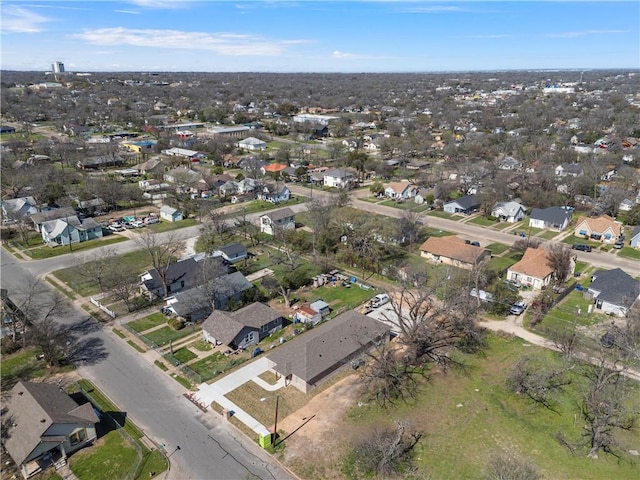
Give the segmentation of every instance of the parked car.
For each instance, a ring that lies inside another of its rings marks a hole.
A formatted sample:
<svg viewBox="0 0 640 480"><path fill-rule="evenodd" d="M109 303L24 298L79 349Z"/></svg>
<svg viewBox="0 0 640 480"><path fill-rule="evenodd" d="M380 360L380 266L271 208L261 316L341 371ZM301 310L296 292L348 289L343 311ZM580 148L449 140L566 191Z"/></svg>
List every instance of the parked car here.
<svg viewBox="0 0 640 480"><path fill-rule="evenodd" d="M377 294L376 296L371 299L370 304L371 307L375 308L379 307L388 303L390 299L388 294Z"/></svg>
<svg viewBox="0 0 640 480"><path fill-rule="evenodd" d="M146 225L158 223L159 223L159 219L156 217L148 217L144 219L145 226Z"/></svg>
<svg viewBox="0 0 640 480"><path fill-rule="evenodd" d="M613 248L618 249L622 249L624 247L624 243L623 241L619 241L614 244Z"/></svg>
<svg viewBox="0 0 640 480"><path fill-rule="evenodd" d="M519 315L523 313L526 309L527 308L527 304L523 301L519 301L515 303L510 307L510 313L514 315Z"/></svg>
<svg viewBox="0 0 640 480"><path fill-rule="evenodd" d="M470 244L470 245L478 247L480 247L480 243L477 241L472 241Z"/></svg>
<svg viewBox="0 0 640 480"><path fill-rule="evenodd" d="M139 220L134 220L136 221L131 222L131 225L135 228L140 228L145 226L144 222Z"/></svg>
<svg viewBox="0 0 640 480"><path fill-rule="evenodd" d="M592 247L588 245L582 244L575 244L572 246L572 250L573 249L586 252L590 252L592 251Z"/></svg>

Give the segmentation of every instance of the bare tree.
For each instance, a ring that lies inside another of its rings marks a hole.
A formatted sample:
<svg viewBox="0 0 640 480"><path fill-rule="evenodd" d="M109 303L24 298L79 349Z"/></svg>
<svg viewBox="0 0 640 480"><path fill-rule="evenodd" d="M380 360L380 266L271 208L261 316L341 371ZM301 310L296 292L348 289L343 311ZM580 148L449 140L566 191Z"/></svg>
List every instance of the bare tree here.
<svg viewBox="0 0 640 480"><path fill-rule="evenodd" d="M554 407L556 400L556 395L560 393L563 387L570 384L571 380L567 375L567 368L555 368L547 364L539 358L531 356L524 356L513 366L507 377L507 386L515 393L524 395L534 402L558 414Z"/></svg>
<svg viewBox="0 0 640 480"><path fill-rule="evenodd" d="M111 249L106 248L99 253L93 253L84 256L80 262L75 268L75 272L79 275L97 284L101 292L108 290L117 276L117 270L121 267L120 262L115 261L115 252Z"/></svg>
<svg viewBox="0 0 640 480"><path fill-rule="evenodd" d="M553 278L557 285L565 282L571 273L575 258L570 249L566 245L559 243L549 243L547 247L547 262L549 267L553 269Z"/></svg>
<svg viewBox="0 0 640 480"><path fill-rule="evenodd" d="M572 359L579 350L583 343L583 337L578 330L576 322L567 326L562 326L548 330L548 334L555 347L560 351L565 359L568 360Z"/></svg>
<svg viewBox="0 0 640 480"><path fill-rule="evenodd" d="M246 207L242 207L239 211L235 219L235 224L236 230L240 230L243 234L245 238L249 239L251 241L251 245L255 246L260 243L260 230L258 226L253 222L248 219Z"/></svg>
<svg viewBox="0 0 640 480"><path fill-rule="evenodd" d="M150 230L145 230L136 238L136 242L148 255L152 266L157 272L163 286L164 292L164 296L168 296L168 290L171 280L168 276L168 270L170 265L176 261L179 253L183 249L183 244L177 238L173 232L168 235L162 236Z"/></svg>
<svg viewBox="0 0 640 480"><path fill-rule="evenodd" d="M396 476L411 469L414 449L422 437L422 433L412 430L407 423L396 421L394 427L378 428L360 438L353 451L356 465L362 474L368 478L372 475L384 478Z"/></svg>
<svg viewBox="0 0 640 480"><path fill-rule="evenodd" d="M616 455L618 444L615 434L620 430L633 430L637 422L638 400L636 392L631 386L628 378L625 373L609 362L603 353L597 363L586 366L584 374L589 381L588 390L582 402L581 409L582 416L586 423L583 434L590 448L589 456L596 456L599 450Z"/></svg>
<svg viewBox="0 0 640 480"><path fill-rule="evenodd" d="M139 285L138 272L134 271L131 265L119 262L117 266L117 278L111 277L110 281L111 287L110 291L115 298L125 304L129 312L133 312L135 304L134 299L139 289Z"/></svg>

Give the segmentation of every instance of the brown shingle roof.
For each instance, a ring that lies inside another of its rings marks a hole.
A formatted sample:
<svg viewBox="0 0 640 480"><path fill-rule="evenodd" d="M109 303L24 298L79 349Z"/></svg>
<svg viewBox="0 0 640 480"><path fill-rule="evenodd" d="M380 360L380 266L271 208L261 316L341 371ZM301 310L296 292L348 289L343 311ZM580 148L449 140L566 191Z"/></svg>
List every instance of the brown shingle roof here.
<svg viewBox="0 0 640 480"><path fill-rule="evenodd" d="M228 344L232 342L245 326L254 329L258 329L282 316L281 314L267 305L259 302L254 302L234 312L225 312L218 310L214 310L204 322L202 326L203 330L222 343Z"/></svg>
<svg viewBox="0 0 640 480"><path fill-rule="evenodd" d="M521 260L509 268L509 270L525 275L541 279L545 278L553 273L553 268L548 265L548 255L546 250L540 247L538 248L527 248Z"/></svg>
<svg viewBox="0 0 640 480"><path fill-rule="evenodd" d="M307 382L317 379L324 373L332 371L335 367L347 358L383 336L389 332L389 327L376 320L354 311L348 311L276 349L268 358L276 364L273 369L285 376L291 374Z"/></svg>
<svg viewBox="0 0 640 480"><path fill-rule="evenodd" d="M577 230L585 221L591 233L596 233L603 234L610 228L613 235L618 236L622 233L622 225L614 220L613 218L607 215L602 215L596 218L580 217L577 222Z"/></svg>
<svg viewBox="0 0 640 480"><path fill-rule="evenodd" d="M451 236L446 237L431 237L426 240L420 248L420 250L435 255L450 258L465 263L474 264L485 255L485 248L467 244L459 237Z"/></svg>

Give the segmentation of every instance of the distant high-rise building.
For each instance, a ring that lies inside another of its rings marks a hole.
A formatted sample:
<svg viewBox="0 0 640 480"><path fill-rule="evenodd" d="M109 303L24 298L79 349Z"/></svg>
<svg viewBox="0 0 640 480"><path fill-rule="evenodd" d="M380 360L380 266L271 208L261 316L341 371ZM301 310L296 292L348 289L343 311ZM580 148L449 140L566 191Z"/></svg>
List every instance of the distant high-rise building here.
<svg viewBox="0 0 640 480"><path fill-rule="evenodd" d="M64 73L65 71L64 65L63 63L59 61L56 61L52 63L52 72L55 73Z"/></svg>

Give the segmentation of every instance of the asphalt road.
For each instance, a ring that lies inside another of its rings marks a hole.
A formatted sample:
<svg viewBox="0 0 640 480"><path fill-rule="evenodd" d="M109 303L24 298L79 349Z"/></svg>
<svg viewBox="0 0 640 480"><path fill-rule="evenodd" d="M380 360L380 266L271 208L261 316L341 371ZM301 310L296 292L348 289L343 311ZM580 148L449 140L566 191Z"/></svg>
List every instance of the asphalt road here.
<svg viewBox="0 0 640 480"><path fill-rule="evenodd" d="M110 334L110 326L105 326L87 318L86 313L75 309L69 316L57 320L75 327L80 338L79 347L74 357L79 373L93 382L104 392L143 429L148 436L157 442L165 445L170 457L172 466L167 478L171 480L223 480L255 478L266 479L292 479L290 475L281 468L257 445L236 432L216 415L203 413L183 396L184 389L157 368L145 361L141 361L137 352ZM23 267L35 265L41 262L18 262L1 248L1 285L12 293L19 292L21 286L28 284L31 270Z"/></svg>

